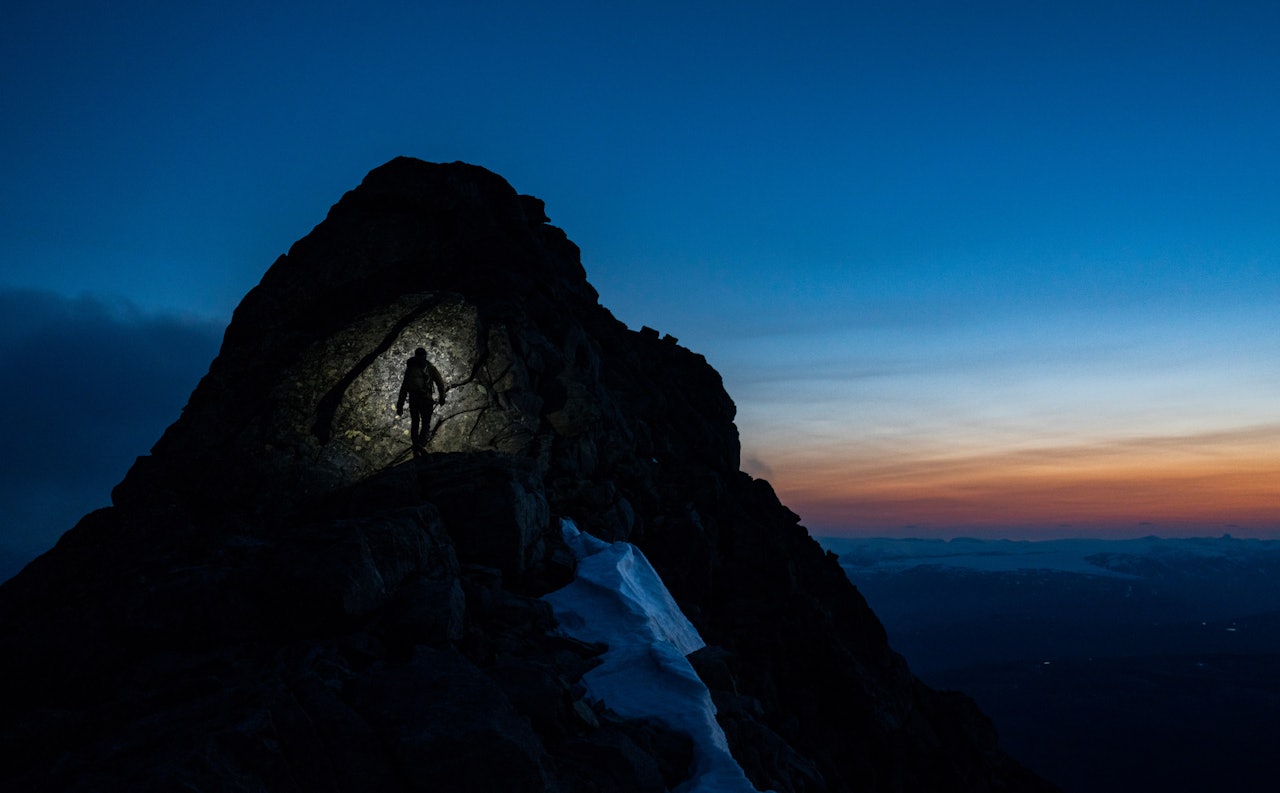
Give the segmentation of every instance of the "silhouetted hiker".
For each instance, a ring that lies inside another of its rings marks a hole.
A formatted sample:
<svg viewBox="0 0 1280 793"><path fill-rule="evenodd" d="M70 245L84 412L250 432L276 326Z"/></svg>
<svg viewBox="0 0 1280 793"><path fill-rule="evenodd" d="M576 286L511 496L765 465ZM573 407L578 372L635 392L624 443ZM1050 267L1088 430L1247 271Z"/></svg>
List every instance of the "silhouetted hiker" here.
<svg viewBox="0 0 1280 793"><path fill-rule="evenodd" d="M439 371L428 361L426 349L420 347L415 350L414 357L408 360L401 388L399 392L396 411L398 416L403 415L403 408L407 396L409 404L411 420L411 442L414 449L418 451L422 447L429 433L432 410L432 385L434 384L439 393L439 404L443 405L445 401L445 384Z"/></svg>

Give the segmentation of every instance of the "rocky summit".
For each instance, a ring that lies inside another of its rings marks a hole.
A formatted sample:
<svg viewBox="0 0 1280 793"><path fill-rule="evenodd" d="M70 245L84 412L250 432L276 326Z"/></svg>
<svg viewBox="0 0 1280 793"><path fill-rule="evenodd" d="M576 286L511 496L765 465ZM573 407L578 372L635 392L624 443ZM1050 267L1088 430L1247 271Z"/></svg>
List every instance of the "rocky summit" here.
<svg viewBox="0 0 1280 793"><path fill-rule="evenodd" d="M691 738L661 721L621 717L581 683L608 647L570 638L542 597L574 580L576 563L560 531L561 517L605 542L626 541L641 549L706 645L688 658L710 693L734 758L760 791L1051 791L1000 751L992 725L963 694L935 692L914 678L856 589L764 482L740 471L735 408L715 370L700 356L650 329L629 330L600 305L572 241L549 223L542 204L480 167L399 158L376 169L268 271L235 311L219 354L178 419L113 492L113 505L86 516L49 551L0 588L0 790L17 791L677 791L690 779ZM422 346L446 385L419 450L395 405L407 361Z"/></svg>

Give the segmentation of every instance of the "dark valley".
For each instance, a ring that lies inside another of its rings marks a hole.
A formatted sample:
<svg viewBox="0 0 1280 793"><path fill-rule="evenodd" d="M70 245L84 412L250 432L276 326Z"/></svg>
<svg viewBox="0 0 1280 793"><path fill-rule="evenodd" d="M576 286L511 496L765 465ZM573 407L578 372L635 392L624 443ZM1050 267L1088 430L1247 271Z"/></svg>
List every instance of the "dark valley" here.
<svg viewBox="0 0 1280 793"><path fill-rule="evenodd" d="M887 627L891 643L930 685L969 692L995 720L1003 745L1028 765L1069 791L1270 791L1280 767L1271 748L1280 732L1280 564L1280 542L1233 538L1121 540L1059 540L1046 542L823 539Z"/></svg>

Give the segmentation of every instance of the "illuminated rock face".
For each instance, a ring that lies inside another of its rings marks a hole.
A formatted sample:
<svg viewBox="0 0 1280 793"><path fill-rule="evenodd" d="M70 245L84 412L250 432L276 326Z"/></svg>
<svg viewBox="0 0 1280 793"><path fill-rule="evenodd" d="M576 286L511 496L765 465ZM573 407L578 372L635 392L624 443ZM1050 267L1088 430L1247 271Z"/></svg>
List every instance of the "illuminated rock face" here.
<svg viewBox="0 0 1280 793"><path fill-rule="evenodd" d="M395 410L406 362L422 346L442 375L447 389L446 403L434 411L427 449L432 452L475 451L492 449L511 454L526 454L537 435L543 402L532 388L530 372L522 359L515 355L506 327L482 327L476 309L457 296L426 293L404 297L391 308L357 320L353 324L305 351L283 375L282 408L297 415L276 445L300 444L315 451L322 466L337 473L335 484L349 484L412 458L408 414L398 417Z"/></svg>
<svg viewBox="0 0 1280 793"><path fill-rule="evenodd" d="M964 697L934 694L911 676L859 594L764 482L741 473L733 403L706 360L653 330L630 331L599 305L572 242L548 223L542 206L483 168L399 159L375 170L269 270L236 310L220 352L179 418L113 492L114 506L87 516L50 551L0 588L0 742L14 759L0 765L0 789L113 790L664 790L687 783L695 753L687 734L617 715L583 698L581 682L605 649L561 637L543 595L573 579L575 561L558 529L561 515L605 541L626 540L639 546L708 646L689 657L717 707L730 748L755 787L779 790L1048 790L998 751L990 726ZM414 458L395 405L405 361L423 346L448 385L424 455Z"/></svg>

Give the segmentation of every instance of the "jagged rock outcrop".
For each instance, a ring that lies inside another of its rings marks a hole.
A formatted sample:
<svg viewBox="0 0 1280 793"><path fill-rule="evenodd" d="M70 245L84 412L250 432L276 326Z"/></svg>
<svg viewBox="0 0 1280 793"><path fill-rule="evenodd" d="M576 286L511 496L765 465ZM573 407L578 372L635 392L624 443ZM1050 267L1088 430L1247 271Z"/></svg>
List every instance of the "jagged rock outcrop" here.
<svg viewBox="0 0 1280 793"><path fill-rule="evenodd" d="M660 790L678 787L689 771L690 741L657 724L626 721L584 698L580 679L604 649L559 635L543 595L571 579L573 562L556 528L561 515L603 539L639 544L709 646L691 658L714 697L733 751L756 786L781 791L1036 791L1052 789L999 752L990 723L962 695L933 692L913 677L859 594L766 484L741 472L733 403L706 360L651 330L630 331L599 305L572 242L548 222L542 206L482 168L400 158L375 170L266 273L236 311L219 354L179 418L113 493L114 506L88 515L51 550L0 589L1 787L6 790L535 791ZM423 345L449 387L423 455L415 455L394 405L405 359Z"/></svg>

